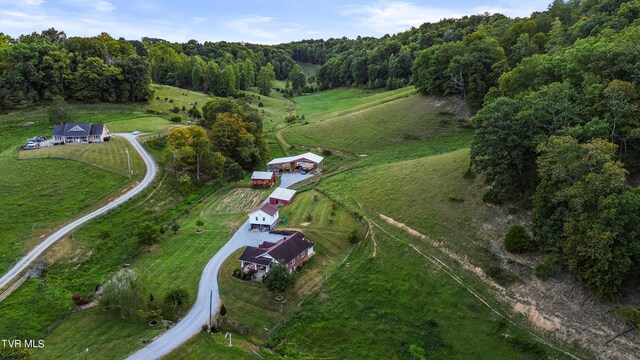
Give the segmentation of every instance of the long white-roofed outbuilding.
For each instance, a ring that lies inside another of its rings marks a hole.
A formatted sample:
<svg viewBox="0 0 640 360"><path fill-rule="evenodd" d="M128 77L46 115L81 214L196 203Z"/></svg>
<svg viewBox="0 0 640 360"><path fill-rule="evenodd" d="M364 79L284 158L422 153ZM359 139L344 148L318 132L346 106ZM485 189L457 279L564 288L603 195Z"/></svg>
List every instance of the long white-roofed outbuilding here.
<svg viewBox="0 0 640 360"><path fill-rule="evenodd" d="M278 158L276 158L270 161L267 165L269 171L278 172L291 172L302 171L306 172L313 171L321 171L324 158L322 156L309 152L300 155Z"/></svg>

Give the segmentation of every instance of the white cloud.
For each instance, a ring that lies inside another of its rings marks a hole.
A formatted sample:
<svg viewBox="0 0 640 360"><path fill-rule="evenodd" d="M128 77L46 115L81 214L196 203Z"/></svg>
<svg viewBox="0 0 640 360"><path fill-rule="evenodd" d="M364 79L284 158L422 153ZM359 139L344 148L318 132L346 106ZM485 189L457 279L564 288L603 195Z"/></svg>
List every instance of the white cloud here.
<svg viewBox="0 0 640 360"><path fill-rule="evenodd" d="M191 22L194 24L198 24L202 23L206 21L206 19L201 17L193 17L190 19L194 20Z"/></svg>
<svg viewBox="0 0 640 360"><path fill-rule="evenodd" d="M242 35L246 35L252 38L244 38L243 40L248 42L273 43L278 43L288 41L285 37L289 34L297 32L301 32L302 25L276 22L274 18L263 16L247 16L247 17L236 19L231 21L226 24L229 28Z"/></svg>
<svg viewBox="0 0 640 360"><path fill-rule="evenodd" d="M462 12L416 5L409 2L396 1L394 2L381 2L374 4L362 6L348 5L344 7L340 12L340 16L354 16L359 26L365 27L378 33L394 33L403 31L413 26L418 26L426 22L436 22L444 18L460 17L465 14Z"/></svg>
<svg viewBox="0 0 640 360"><path fill-rule="evenodd" d="M452 6L448 8L443 8L419 5L406 1L381 1L367 5L347 5L342 7L339 14L345 17L354 17L356 25L378 34L393 33L401 32L413 26L417 27L426 22L437 22L446 18L458 18L468 15L487 13L500 13L513 17L522 17L529 16L532 12L546 10L549 0L530 0L525 3L515 0L504 0L493 6L480 6L473 8L458 9Z"/></svg>
<svg viewBox="0 0 640 360"><path fill-rule="evenodd" d="M96 10L103 12L110 12L114 10L116 8L112 4L106 1L100 0L102 1L95 1L95 5Z"/></svg>

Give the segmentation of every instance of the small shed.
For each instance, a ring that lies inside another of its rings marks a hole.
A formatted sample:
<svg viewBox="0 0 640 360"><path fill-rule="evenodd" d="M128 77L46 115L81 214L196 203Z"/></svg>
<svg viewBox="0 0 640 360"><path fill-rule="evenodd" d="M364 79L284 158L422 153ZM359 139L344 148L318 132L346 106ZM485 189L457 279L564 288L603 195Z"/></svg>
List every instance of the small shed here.
<svg viewBox="0 0 640 360"><path fill-rule="evenodd" d="M273 186L276 182L276 178L275 173L268 171L254 171L251 178L251 185L254 187L261 187L265 188Z"/></svg>
<svg viewBox="0 0 640 360"><path fill-rule="evenodd" d="M290 204L297 191L281 187L278 187L269 197L269 203L273 205L286 205Z"/></svg>
<svg viewBox="0 0 640 360"><path fill-rule="evenodd" d="M317 171L321 171L323 162L323 157L319 155L309 152L294 156L280 158L276 158L270 161L267 165L269 171L276 172L294 172L299 171L304 172Z"/></svg>
<svg viewBox="0 0 640 360"><path fill-rule="evenodd" d="M261 231L264 230L268 231L274 229L276 225L279 218L279 208L276 206L269 203L266 203L253 210L249 214L249 221L251 229L259 228Z"/></svg>

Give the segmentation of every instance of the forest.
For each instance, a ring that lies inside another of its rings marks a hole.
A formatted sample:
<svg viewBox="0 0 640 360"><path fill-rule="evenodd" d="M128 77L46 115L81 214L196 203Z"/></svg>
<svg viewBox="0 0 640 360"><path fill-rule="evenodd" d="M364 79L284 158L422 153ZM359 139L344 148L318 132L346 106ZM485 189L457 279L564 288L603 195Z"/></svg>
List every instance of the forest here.
<svg viewBox="0 0 640 360"><path fill-rule="evenodd" d="M67 37L64 32L51 29L13 39L0 33L0 105L2 109L27 106L59 97L75 101L136 102L151 98L150 82L203 91L221 97L238 97L240 91L256 86L262 95L268 96L274 79L287 80L287 95L339 87L384 88L393 89L412 84L424 95L461 97L474 115L470 121L477 131L472 146L468 176L483 173L489 188L483 199L490 203L519 205L532 211L532 230L535 247L548 255L540 266L540 274L567 269L600 299L616 299L634 277L640 255L640 225L635 215L640 208L639 176L640 134L640 0L554 0L546 10L520 19L497 14L482 14L424 24L390 36L304 40L278 45L191 41L174 44L161 39L117 40L105 33L91 38ZM203 109L207 134L174 134L168 138L172 151L164 155L176 175L186 168L199 179L201 165L196 143L202 139L210 150L205 167L209 173L219 170L222 155L246 170L258 166L265 160L259 117L235 100L215 101ZM306 79L298 62L322 65L314 78ZM189 155L189 161L179 162L180 151Z"/></svg>

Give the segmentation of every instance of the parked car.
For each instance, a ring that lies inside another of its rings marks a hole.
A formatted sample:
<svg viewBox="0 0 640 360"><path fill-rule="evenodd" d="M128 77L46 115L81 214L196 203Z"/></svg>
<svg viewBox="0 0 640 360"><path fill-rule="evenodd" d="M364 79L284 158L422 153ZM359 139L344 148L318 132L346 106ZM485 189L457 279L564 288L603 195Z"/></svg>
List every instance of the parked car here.
<svg viewBox="0 0 640 360"><path fill-rule="evenodd" d="M25 150L30 150L39 148L39 144L38 144L35 142L31 143L31 142L27 144L22 148Z"/></svg>
<svg viewBox="0 0 640 360"><path fill-rule="evenodd" d="M38 136L37 138L36 136L36 141L38 142L42 142L46 140L47 139L43 136Z"/></svg>
<svg viewBox="0 0 640 360"><path fill-rule="evenodd" d="M133 135L137 135L141 134L141 132L136 130L137 131L133 131L132 134Z"/></svg>

